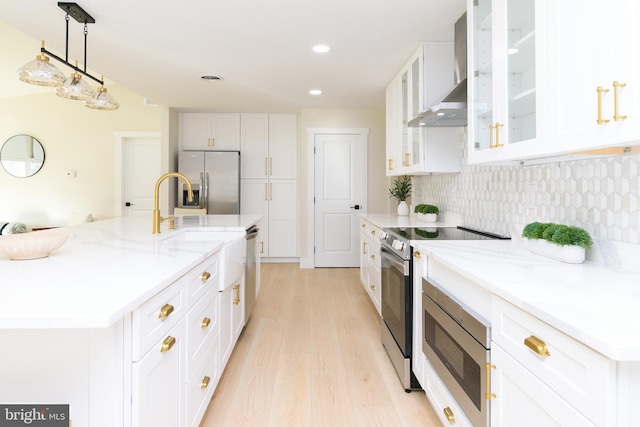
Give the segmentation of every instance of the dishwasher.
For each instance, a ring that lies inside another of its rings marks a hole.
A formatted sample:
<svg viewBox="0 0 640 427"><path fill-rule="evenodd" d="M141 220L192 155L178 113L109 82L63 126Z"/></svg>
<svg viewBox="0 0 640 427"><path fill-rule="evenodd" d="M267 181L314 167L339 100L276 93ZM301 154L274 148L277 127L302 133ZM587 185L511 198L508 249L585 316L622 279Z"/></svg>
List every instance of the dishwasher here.
<svg viewBox="0 0 640 427"><path fill-rule="evenodd" d="M256 302L256 293L259 288L258 283L260 279L259 268L259 259L256 250L256 241L259 233L259 229L257 226L253 225L246 230L246 245L245 268L245 325L247 324Z"/></svg>

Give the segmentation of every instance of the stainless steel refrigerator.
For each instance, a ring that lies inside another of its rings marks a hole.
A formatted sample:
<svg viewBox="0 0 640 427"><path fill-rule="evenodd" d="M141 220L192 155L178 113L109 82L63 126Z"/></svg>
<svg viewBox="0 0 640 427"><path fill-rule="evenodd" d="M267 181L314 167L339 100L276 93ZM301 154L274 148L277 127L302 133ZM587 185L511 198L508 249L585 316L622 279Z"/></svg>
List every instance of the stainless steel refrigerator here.
<svg viewBox="0 0 640 427"><path fill-rule="evenodd" d="M194 195L193 201L189 203L186 184L181 181L178 187L178 208L207 208L207 214L240 214L240 151L183 151L179 154L178 165L178 171L186 176L192 184Z"/></svg>

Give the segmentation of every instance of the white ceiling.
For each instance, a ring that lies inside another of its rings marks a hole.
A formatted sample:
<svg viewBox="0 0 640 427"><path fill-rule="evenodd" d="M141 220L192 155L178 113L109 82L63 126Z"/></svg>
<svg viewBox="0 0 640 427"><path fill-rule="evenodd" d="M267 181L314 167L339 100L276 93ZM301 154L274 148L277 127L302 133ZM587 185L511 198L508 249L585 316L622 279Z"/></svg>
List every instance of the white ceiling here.
<svg viewBox="0 0 640 427"><path fill-rule="evenodd" d="M117 83L109 92L116 96L120 85L158 104L183 110L226 111L296 112L303 108L384 108L384 88L422 41L452 41L454 23L465 10L465 0L186 0L79 0L78 4L97 20L88 29L88 69L98 76L104 75L107 82ZM38 55L41 40L45 39L47 49L64 57L65 13L54 0L0 0L0 56L0 98L4 98L51 90L22 83L16 77L15 70ZM83 25L72 19L69 25L69 60L83 60ZM319 43L331 45L331 52L322 55L312 52L311 47ZM199 76L210 73L223 79L216 82L202 81ZM322 89L323 95L309 96L309 89ZM67 76L70 69L52 60Z"/></svg>

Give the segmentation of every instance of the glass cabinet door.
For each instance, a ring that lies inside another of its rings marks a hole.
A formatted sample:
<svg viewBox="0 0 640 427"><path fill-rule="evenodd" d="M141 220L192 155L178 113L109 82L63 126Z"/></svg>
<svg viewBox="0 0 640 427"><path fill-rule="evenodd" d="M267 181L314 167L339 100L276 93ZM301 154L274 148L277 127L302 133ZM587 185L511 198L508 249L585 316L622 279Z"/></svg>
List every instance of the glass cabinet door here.
<svg viewBox="0 0 640 427"><path fill-rule="evenodd" d="M402 129L401 143L402 149L402 159L401 157L402 166L405 167L410 165L410 133L411 129L408 127L409 115L409 72L408 70L402 73L401 84L401 107Z"/></svg>
<svg viewBox="0 0 640 427"><path fill-rule="evenodd" d="M472 28L474 43L472 47L473 55L474 102L473 107L474 114L473 147L475 151L492 148L493 142L493 124L495 123L493 111L493 70L492 7L492 0L474 0Z"/></svg>
<svg viewBox="0 0 640 427"><path fill-rule="evenodd" d="M535 139L536 135L536 64L535 49L536 45L535 24L535 9L534 0L510 0L506 2L507 36L507 116L504 120L508 122L508 129L505 129L509 144Z"/></svg>
<svg viewBox="0 0 640 427"><path fill-rule="evenodd" d="M422 56L418 56L412 63L411 68L411 118L415 117L420 113L422 108L420 103L421 97L420 90L421 86L420 81ZM420 145L421 141L420 134L420 128L409 128L411 136L411 165L416 165L420 163Z"/></svg>

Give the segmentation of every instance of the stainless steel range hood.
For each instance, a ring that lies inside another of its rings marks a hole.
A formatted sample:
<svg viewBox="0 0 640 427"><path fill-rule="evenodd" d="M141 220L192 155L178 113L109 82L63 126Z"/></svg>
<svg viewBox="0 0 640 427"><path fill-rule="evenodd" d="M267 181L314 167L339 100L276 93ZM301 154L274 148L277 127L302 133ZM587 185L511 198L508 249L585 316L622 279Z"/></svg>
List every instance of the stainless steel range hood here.
<svg viewBox="0 0 640 427"><path fill-rule="evenodd" d="M467 23L465 12L458 20L455 24L454 41L454 55L455 59L454 74L455 87L451 88L436 102L426 110L420 113L414 118L407 123L409 127L425 126L438 127L450 127L465 126L467 121Z"/></svg>

